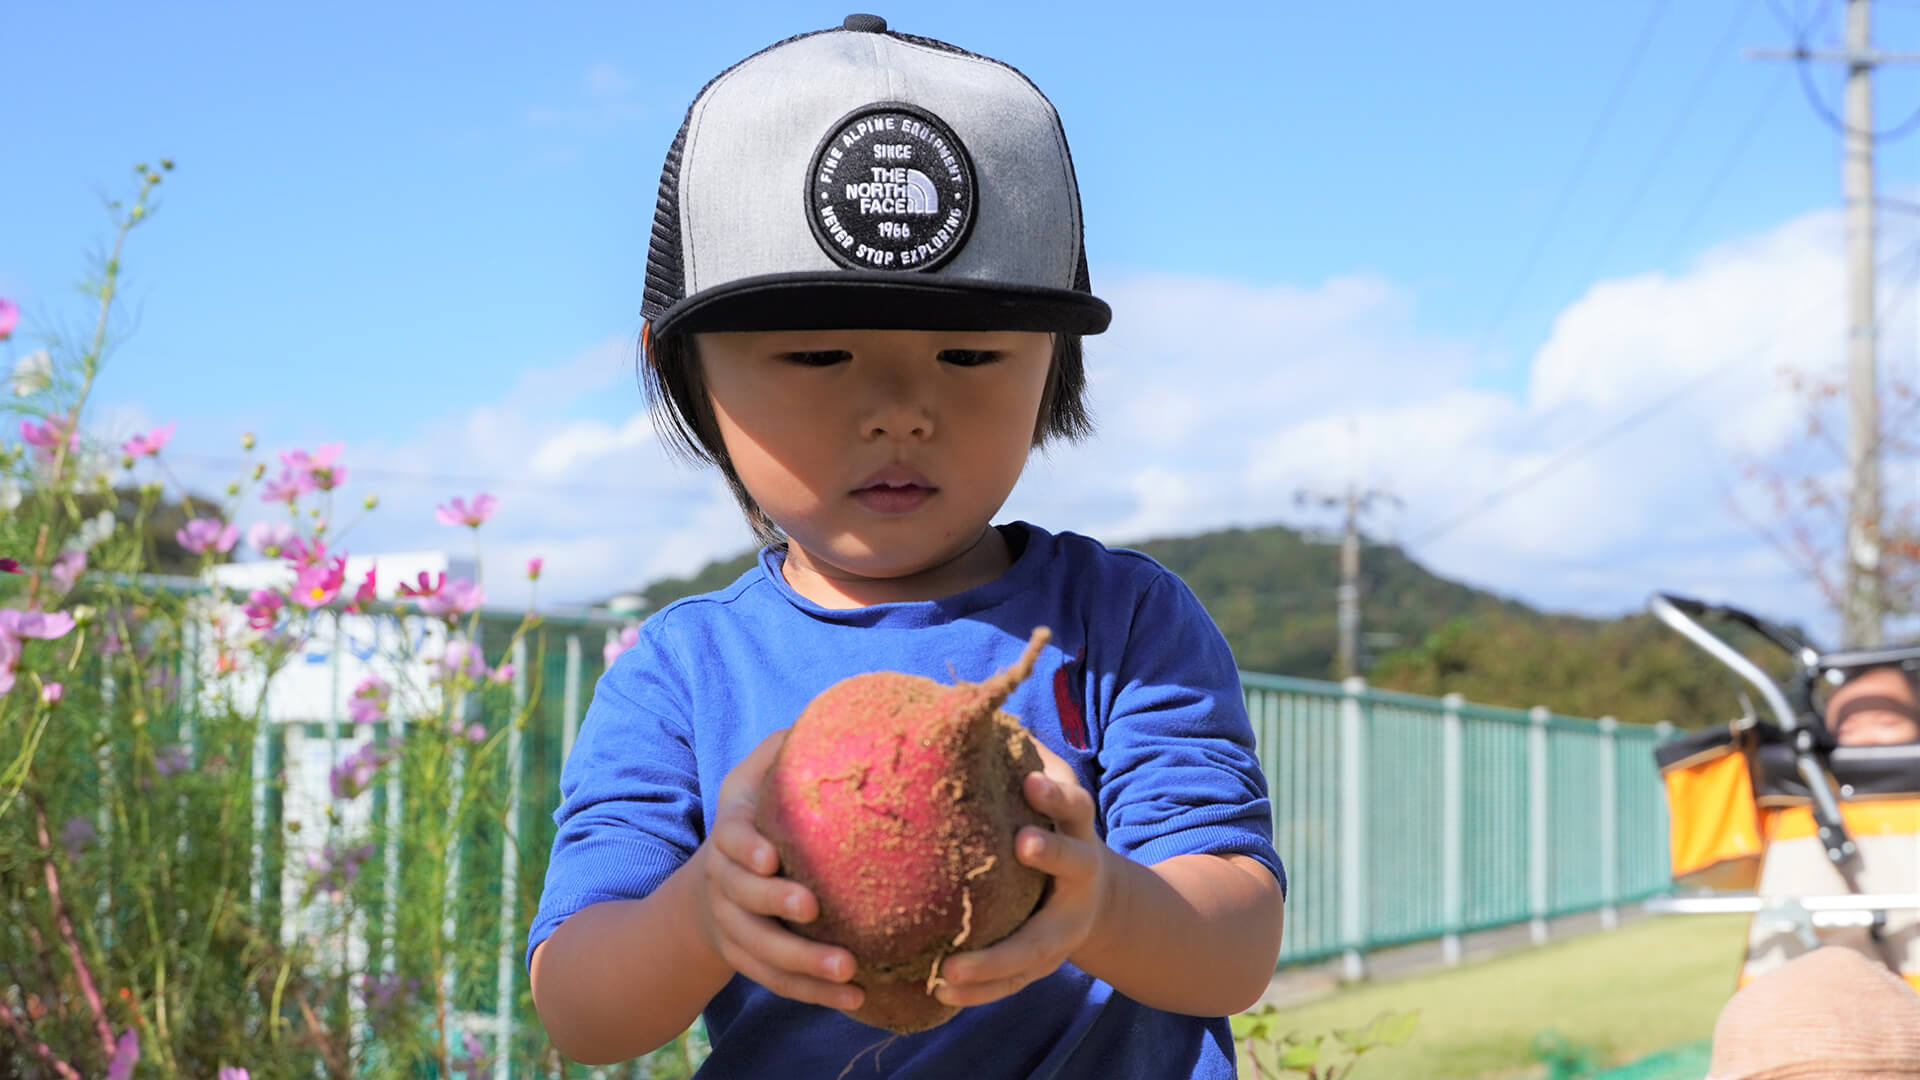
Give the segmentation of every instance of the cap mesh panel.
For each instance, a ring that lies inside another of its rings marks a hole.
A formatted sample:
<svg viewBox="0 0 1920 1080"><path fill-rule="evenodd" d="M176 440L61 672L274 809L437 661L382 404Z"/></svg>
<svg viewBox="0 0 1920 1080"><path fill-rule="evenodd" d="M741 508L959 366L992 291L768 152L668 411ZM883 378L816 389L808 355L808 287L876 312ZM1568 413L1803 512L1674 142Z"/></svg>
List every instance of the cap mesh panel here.
<svg viewBox="0 0 1920 1080"><path fill-rule="evenodd" d="M681 257L681 223L678 198L679 175L685 142L694 108L714 84L738 67L765 53L816 34L842 31L837 27L798 34L766 46L715 75L695 95L665 157L650 237L643 295L642 316L650 320L656 318L669 307L685 297L684 268Z"/></svg>

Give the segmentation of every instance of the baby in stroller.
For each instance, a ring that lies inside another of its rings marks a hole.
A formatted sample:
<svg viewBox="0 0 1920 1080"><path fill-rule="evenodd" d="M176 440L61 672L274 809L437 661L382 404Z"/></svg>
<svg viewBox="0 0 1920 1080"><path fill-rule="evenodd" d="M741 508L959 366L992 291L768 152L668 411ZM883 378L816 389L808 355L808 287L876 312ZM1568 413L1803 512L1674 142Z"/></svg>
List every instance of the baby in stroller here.
<svg viewBox="0 0 1920 1080"><path fill-rule="evenodd" d="M1737 609L1658 594L1650 605L1657 617L1710 653L1759 691L1766 705L1731 723L1674 739L1655 750L1668 793L1672 868L1676 885L1752 891L1753 897L1680 897L1653 905L1677 912L1748 911L1754 914L1737 983L1741 987L1825 945L1854 950L1920 989L1920 688L1920 646L1822 653L1791 633ZM1741 624L1790 655L1793 669L1785 686L1701 624L1704 617Z"/></svg>
<svg viewBox="0 0 1920 1080"><path fill-rule="evenodd" d="M1913 674L1901 665L1884 663L1854 670L1828 697L1822 710L1827 729L1837 746L1884 746L1920 742L1920 693L1916 693Z"/></svg>

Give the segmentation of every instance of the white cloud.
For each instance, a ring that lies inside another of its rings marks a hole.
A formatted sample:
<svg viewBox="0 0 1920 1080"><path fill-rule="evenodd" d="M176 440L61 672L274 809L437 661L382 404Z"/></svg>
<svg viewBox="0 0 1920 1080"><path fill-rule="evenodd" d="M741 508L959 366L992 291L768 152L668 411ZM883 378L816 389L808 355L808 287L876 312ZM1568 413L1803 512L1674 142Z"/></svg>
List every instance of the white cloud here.
<svg viewBox="0 0 1920 1080"><path fill-rule="evenodd" d="M1638 608L1650 590L1696 587L1817 624L1823 617L1812 589L1734 513L1734 498L1751 499L1740 472L1744 460L1780 451L1804 419L1778 372L1788 366L1814 371L1840 362L1844 311L1839 217L1819 212L1711 253L1684 272L1600 282L1559 316L1518 394L1473 388L1475 369L1462 345L1421 333L1412 296L1375 278L1351 277L1308 290L1221 282L1133 279L1102 290L1117 311L1112 331L1088 346L1101 437L1030 471L1008 510L1118 540L1310 517L1294 509L1294 491L1337 492L1351 483L1388 489L1406 501L1405 514L1375 519L1371 533L1409 541L1459 520L1410 552L1433 569L1553 608L1609 613ZM1911 318L1883 331L1886 354L1911 355ZM1624 435L1602 436L1670 397Z"/></svg>
<svg viewBox="0 0 1920 1080"><path fill-rule="evenodd" d="M1563 312L1514 391L1491 389L1466 345L1423 331L1415 295L1374 275L1352 275L1309 287L1161 276L1101 283L1116 312L1111 332L1088 341L1089 376L1099 436L1037 456L1003 513L1121 543L1237 525L1328 523L1330 515L1295 509L1295 491L1338 492L1352 482L1393 491L1406 509L1374 518L1371 533L1410 542L1412 555L1438 572L1554 609L1612 613L1638 608L1653 589L1701 592L1821 626L1817 596L1733 511L1735 498L1754 506L1739 472L1743 456L1775 452L1793 437L1798 413L1776 370L1839 363L1843 288L1837 216L1823 212L1713 252L1682 272L1600 282ZM391 443L354 446L349 463L388 503L355 532L356 550L470 549L467 534L435 525L430 509L467 485L382 478L380 470L486 479L502 507L484 531L491 599L523 603L525 559L544 555L543 601L587 602L745 549L751 536L716 473L679 463L655 437L633 378L633 341L625 335L526 374L499 403L435 420ZM1704 376L1713 376L1616 439L1598 439L1635 414ZM1885 332L1887 354L1912 362L1911 311ZM1512 494L1500 494L1552 465L1558 471ZM606 401L631 401L624 416Z"/></svg>

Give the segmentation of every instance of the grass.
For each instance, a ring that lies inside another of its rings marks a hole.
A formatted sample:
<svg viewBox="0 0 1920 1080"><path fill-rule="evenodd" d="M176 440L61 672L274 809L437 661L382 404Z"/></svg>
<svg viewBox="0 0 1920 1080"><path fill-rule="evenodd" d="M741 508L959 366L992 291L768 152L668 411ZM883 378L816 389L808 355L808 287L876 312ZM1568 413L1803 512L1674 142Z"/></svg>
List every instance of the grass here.
<svg viewBox="0 0 1920 1080"><path fill-rule="evenodd" d="M1744 948L1747 916L1661 916L1623 928L1524 949L1449 970L1349 988L1325 999L1282 1011L1279 1028L1310 1034L1364 1025L1382 1012L1419 1010L1418 1026L1407 1045L1368 1052L1356 1070L1357 1080L1449 1080L1547 1075L1532 1049L1535 1036L1552 1028L1574 1042L1592 1047L1602 1067L1624 1064L1677 1043L1709 1038L1720 1009L1733 994Z"/></svg>

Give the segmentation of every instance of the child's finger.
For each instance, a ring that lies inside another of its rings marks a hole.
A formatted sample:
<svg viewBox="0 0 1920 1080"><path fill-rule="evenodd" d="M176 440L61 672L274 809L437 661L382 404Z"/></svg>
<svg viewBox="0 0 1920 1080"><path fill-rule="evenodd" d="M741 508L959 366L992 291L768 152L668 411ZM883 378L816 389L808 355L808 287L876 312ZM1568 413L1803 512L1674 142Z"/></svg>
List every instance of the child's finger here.
<svg viewBox="0 0 1920 1080"><path fill-rule="evenodd" d="M786 919L799 923L810 922L819 915L817 901L805 886L787 879L762 876L728 858L714 859L708 871L713 890L737 906L755 914Z"/></svg>
<svg viewBox="0 0 1920 1080"><path fill-rule="evenodd" d="M969 1007L987 1004L1012 995L1025 987L1031 980L1022 978L1010 977L990 982L963 984L945 984L936 989L935 996L943 1005Z"/></svg>
<svg viewBox="0 0 1920 1080"><path fill-rule="evenodd" d="M1024 793L1033 808L1053 820L1058 829L1084 838L1092 832L1095 808L1092 798L1076 781L1062 782L1054 777L1041 773L1029 773L1024 779Z"/></svg>
<svg viewBox="0 0 1920 1080"><path fill-rule="evenodd" d="M750 871L767 876L777 873L779 868L779 857L771 843L754 828L751 818L746 813L721 813L716 820L708 842L729 860Z"/></svg>
<svg viewBox="0 0 1920 1080"><path fill-rule="evenodd" d="M752 915L739 909L723 910L715 915L723 932L722 956L733 969L782 996L834 1008L857 1008L862 998L860 989L845 984L855 971L854 959L846 950L813 942L787 931L773 920Z"/></svg>
<svg viewBox="0 0 1920 1080"><path fill-rule="evenodd" d="M1074 882L1090 880L1099 872L1099 853L1092 844L1064 831L1051 831L1030 826L1022 829L1016 837L1015 856L1022 864L1061 879Z"/></svg>
<svg viewBox="0 0 1920 1080"><path fill-rule="evenodd" d="M978 999L982 987L999 986L998 997L1012 991L1002 984L1011 984L1014 989L1057 968L1066 955L1062 922L1043 908L1013 934L985 948L950 955L942 961L940 975L962 1000L953 1000L949 1004L977 1004L994 998Z"/></svg>

